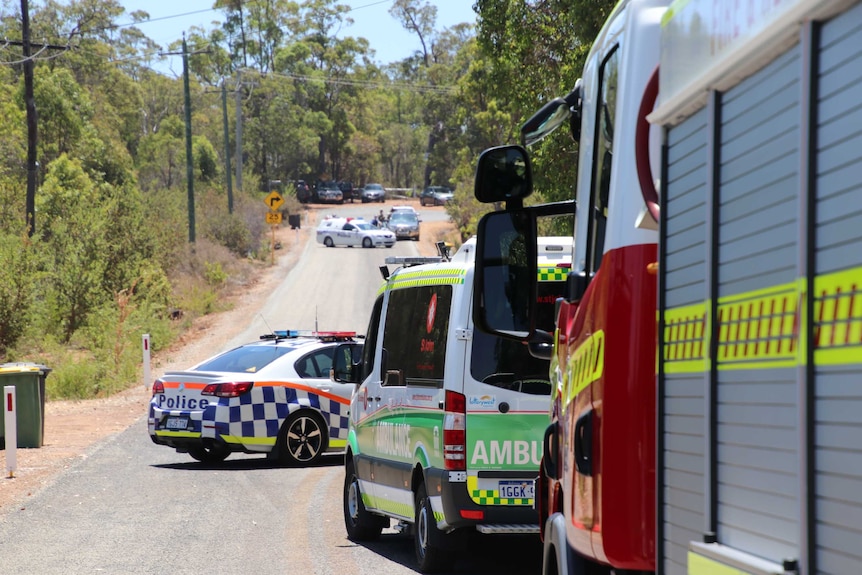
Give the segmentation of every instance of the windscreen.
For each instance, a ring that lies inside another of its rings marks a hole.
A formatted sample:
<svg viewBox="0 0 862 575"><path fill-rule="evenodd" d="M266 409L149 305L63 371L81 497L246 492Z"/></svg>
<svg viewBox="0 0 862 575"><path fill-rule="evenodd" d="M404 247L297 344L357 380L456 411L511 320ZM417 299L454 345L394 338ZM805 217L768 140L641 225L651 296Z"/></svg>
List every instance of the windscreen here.
<svg viewBox="0 0 862 575"><path fill-rule="evenodd" d="M194 370L201 371L246 373L256 373L264 367L292 350L292 347L269 345L251 345L236 348L204 362L197 366Z"/></svg>
<svg viewBox="0 0 862 575"><path fill-rule="evenodd" d="M534 358L530 353L527 345L522 342L492 335L474 328L471 364L471 375L478 381L506 389L534 395L549 395L551 390L549 378L550 361ZM555 300L564 295L566 285L564 281L539 282L536 309L536 327L543 330L553 332L555 325Z"/></svg>

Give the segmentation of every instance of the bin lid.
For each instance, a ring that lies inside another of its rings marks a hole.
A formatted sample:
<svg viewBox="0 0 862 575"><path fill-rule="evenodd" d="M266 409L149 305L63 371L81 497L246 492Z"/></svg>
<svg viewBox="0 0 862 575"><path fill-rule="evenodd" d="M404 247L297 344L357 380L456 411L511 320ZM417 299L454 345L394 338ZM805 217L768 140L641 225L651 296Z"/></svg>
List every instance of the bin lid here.
<svg viewBox="0 0 862 575"><path fill-rule="evenodd" d="M0 364L0 374L7 373L40 372L50 372L51 370L46 366L30 362L15 362L9 363Z"/></svg>

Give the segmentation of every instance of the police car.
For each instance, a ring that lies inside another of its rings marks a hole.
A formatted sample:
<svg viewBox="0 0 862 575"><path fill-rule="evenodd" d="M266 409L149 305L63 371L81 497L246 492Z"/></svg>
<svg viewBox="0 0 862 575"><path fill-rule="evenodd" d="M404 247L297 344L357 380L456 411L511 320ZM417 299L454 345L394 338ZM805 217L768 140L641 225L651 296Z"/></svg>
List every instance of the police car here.
<svg viewBox="0 0 862 575"><path fill-rule="evenodd" d="M201 462L220 462L233 452L261 453L287 464L313 464L325 452L342 450L346 445L349 403L355 388L353 384L335 382L330 379L334 348L340 344L347 344L349 350L361 350L362 345L354 332L317 332L278 331L261 336L259 340L221 353L185 371L170 371L155 381L149 406L148 429L153 443L171 447Z"/></svg>
<svg viewBox="0 0 862 575"><path fill-rule="evenodd" d="M392 231L378 228L363 220L352 218L336 218L323 219L317 230L316 235L317 242L328 247L341 246L360 246L367 248L382 246L390 248L396 243L396 236Z"/></svg>

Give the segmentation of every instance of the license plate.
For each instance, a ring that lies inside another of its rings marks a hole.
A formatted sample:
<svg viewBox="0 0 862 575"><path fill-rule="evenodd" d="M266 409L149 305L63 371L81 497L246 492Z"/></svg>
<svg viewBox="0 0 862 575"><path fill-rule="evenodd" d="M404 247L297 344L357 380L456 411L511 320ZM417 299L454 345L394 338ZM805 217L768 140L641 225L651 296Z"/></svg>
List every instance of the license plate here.
<svg viewBox="0 0 862 575"><path fill-rule="evenodd" d="M189 422L187 417L174 417L170 416L166 418L164 427L169 430L186 430Z"/></svg>
<svg viewBox="0 0 862 575"><path fill-rule="evenodd" d="M499 481L499 492L501 498L512 499L534 499L534 483L531 481Z"/></svg>

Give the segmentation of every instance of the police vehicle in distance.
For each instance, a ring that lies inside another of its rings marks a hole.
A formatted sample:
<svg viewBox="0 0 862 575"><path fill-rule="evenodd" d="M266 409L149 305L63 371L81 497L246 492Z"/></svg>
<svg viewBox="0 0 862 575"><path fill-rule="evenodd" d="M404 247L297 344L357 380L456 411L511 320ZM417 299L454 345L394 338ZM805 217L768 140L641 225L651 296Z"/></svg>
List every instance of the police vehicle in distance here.
<svg viewBox="0 0 862 575"><path fill-rule="evenodd" d="M349 247L358 246L369 248L383 246L390 248L396 243L396 235L392 231L378 228L366 221L354 218L347 218L331 217L323 220L316 230L316 242L327 247L345 246Z"/></svg>
<svg viewBox="0 0 862 575"><path fill-rule="evenodd" d="M171 447L201 462L220 462L233 452L261 453L286 464L307 465L315 462L326 452L343 450L346 445L349 403L355 388L353 384L333 382L330 378L333 353L337 345L360 349L362 344L354 332L277 331L261 336L259 340L223 352L184 371L169 371L154 382L148 420L149 435L154 443Z"/></svg>

